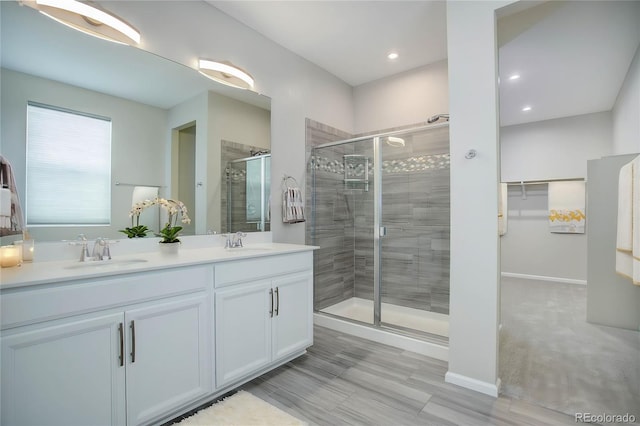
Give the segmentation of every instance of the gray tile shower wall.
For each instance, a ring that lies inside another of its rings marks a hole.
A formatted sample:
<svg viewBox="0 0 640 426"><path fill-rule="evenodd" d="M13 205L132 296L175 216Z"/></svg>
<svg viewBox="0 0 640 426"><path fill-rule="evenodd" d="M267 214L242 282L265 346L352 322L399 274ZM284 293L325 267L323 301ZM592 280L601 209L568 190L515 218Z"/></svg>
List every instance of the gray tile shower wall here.
<svg viewBox="0 0 640 426"><path fill-rule="evenodd" d="M382 224L387 227L387 235L382 241L382 302L446 314L449 310L449 223L450 209L449 180L449 145L448 128L403 135L405 147L393 147L383 143L382 156ZM371 140L321 149L311 159L311 147L338 139L348 139L350 135L339 136L341 132L307 119L308 172L307 177L307 204L313 208L312 219L307 224L307 243L321 246L316 257L315 309L319 310L352 296L371 300L373 296L374 255L373 246L373 148ZM343 155L356 153L370 158L370 189L345 189ZM312 198L315 177L315 207Z"/></svg>
<svg viewBox="0 0 640 426"><path fill-rule="evenodd" d="M354 293L354 241L353 206L347 195L343 194L342 175L314 168L311 159L312 148L321 144L350 138L351 135L326 125L307 119L306 136L306 155L307 163L306 186L306 204L308 212L306 226L306 243L321 246L314 253L314 309L319 310L352 297ZM345 145L323 150L323 155L328 157L328 161L341 161L344 154ZM313 186L314 178L316 183L315 200Z"/></svg>

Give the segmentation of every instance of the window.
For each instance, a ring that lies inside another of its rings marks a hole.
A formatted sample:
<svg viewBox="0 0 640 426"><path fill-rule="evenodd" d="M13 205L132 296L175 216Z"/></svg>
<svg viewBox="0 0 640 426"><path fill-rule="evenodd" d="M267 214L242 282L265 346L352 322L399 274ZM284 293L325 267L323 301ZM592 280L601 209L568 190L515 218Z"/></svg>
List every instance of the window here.
<svg viewBox="0 0 640 426"><path fill-rule="evenodd" d="M110 192L111 152L111 119L29 102L27 108L26 215L27 226L50 225L110 225L111 196Z"/></svg>

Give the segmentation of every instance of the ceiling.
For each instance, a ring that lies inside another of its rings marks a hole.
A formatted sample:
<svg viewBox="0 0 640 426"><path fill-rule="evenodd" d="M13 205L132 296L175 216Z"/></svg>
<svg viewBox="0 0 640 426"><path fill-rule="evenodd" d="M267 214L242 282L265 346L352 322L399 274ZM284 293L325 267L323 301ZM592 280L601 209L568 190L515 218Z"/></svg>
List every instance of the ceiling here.
<svg viewBox="0 0 640 426"><path fill-rule="evenodd" d="M215 7L282 46L333 74L352 86L356 86L391 75L445 59L447 55L446 34L446 3L442 1L229 1L205 0ZM395 60L386 59L391 50L401 55Z"/></svg>
<svg viewBox="0 0 640 426"><path fill-rule="evenodd" d="M501 126L510 125L608 110L612 108L640 40L640 1L611 1L529 2L533 7L501 18L499 22L499 65L502 78L500 89ZM210 4L279 44L331 73L352 86L356 86L445 59L447 55L446 34L446 1L229 1L205 0ZM401 56L391 62L385 55L394 50ZM505 78L516 72L522 76L517 81ZM531 106L531 111L523 112L523 106Z"/></svg>

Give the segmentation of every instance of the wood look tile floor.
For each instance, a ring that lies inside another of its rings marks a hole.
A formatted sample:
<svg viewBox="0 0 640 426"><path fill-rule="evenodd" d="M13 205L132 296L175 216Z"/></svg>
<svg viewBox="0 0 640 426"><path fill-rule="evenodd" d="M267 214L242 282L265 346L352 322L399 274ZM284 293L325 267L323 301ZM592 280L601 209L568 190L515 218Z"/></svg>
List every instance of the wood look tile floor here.
<svg viewBox="0 0 640 426"><path fill-rule="evenodd" d="M487 425L575 425L574 417L508 397L494 398L443 382L448 363L417 354L316 326L313 346L302 356L246 384L241 388L313 425L376 425L385 426L408 425L457 425L464 426Z"/></svg>

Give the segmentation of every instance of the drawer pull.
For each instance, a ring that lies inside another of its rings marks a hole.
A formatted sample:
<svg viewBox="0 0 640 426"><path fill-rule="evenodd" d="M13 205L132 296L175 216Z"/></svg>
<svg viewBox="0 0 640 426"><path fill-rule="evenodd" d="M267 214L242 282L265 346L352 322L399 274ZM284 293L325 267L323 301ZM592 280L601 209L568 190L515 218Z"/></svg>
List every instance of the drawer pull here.
<svg viewBox="0 0 640 426"><path fill-rule="evenodd" d="M132 340L132 350L130 354L131 356L131 362L133 363L135 362L136 350L135 331L135 326L134 321L131 321L130 330L131 328Z"/></svg>
<svg viewBox="0 0 640 426"><path fill-rule="evenodd" d="M276 300L275 315L278 316L279 314L279 287L276 287L275 293L276 295Z"/></svg>
<svg viewBox="0 0 640 426"><path fill-rule="evenodd" d="M269 313L271 318L273 317L274 311L274 302L273 289L271 288L269 292L270 296L271 306L270 304L270 309Z"/></svg>
<svg viewBox="0 0 640 426"><path fill-rule="evenodd" d="M119 361L120 367L124 366L124 334L123 323L119 323L118 329L119 331L120 348Z"/></svg>

